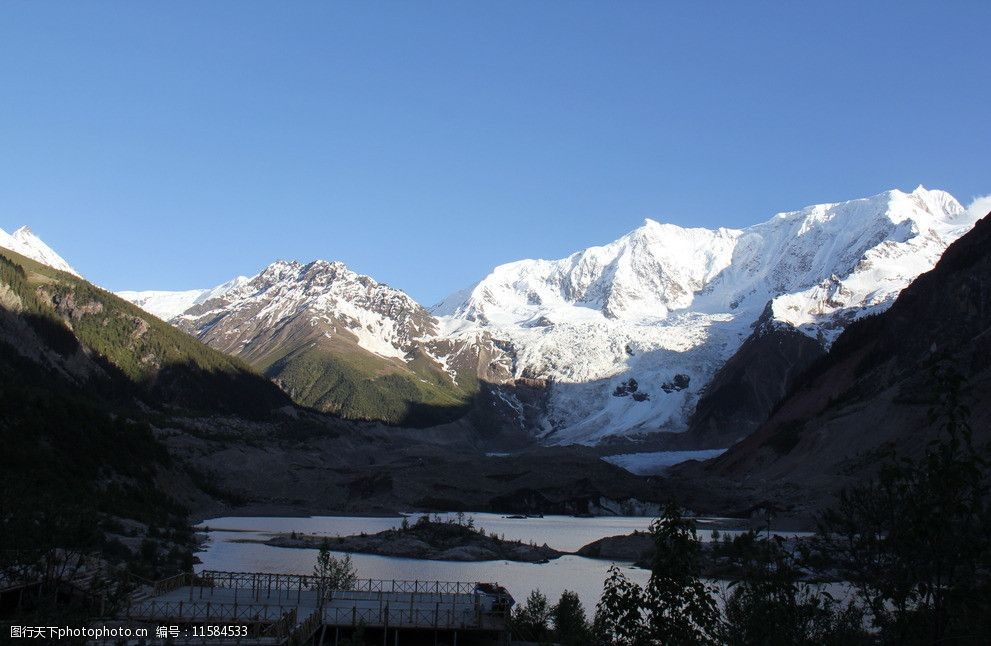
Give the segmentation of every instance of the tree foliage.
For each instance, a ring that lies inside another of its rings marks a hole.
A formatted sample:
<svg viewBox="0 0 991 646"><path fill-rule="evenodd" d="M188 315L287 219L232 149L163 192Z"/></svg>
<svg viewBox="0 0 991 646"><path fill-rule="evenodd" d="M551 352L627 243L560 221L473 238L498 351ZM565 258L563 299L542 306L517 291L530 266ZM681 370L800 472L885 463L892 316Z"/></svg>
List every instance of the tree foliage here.
<svg viewBox="0 0 991 646"><path fill-rule="evenodd" d="M714 597L716 589L701 578L700 545L693 519L684 516L678 506L671 502L666 508L663 516L652 523L650 530L654 543L650 580L645 589L629 581L617 567L611 568L596 615L595 627L597 636L601 643L619 646L639 646L643 644L659 644L675 646L682 644L717 644L720 625L719 613Z"/></svg>
<svg viewBox="0 0 991 646"><path fill-rule="evenodd" d="M634 646L647 643L648 627L646 620L646 609L644 590L637 584L629 580L622 572L618 566L614 565L609 568L609 575L604 584L603 592L597 607L593 627L593 632L600 643L612 646Z"/></svg>
<svg viewBox="0 0 991 646"><path fill-rule="evenodd" d="M324 539L321 543L313 573L314 577L318 578L318 588L321 593L321 599L325 599L332 591L353 589L357 582L358 576L350 554L345 554L341 557L336 557L331 551L329 539Z"/></svg>
<svg viewBox="0 0 991 646"><path fill-rule="evenodd" d="M518 639L536 642L546 642L550 637L549 625L552 615L552 609L547 598L538 588L532 591L524 604L515 608L512 615L511 622L513 633Z"/></svg>
<svg viewBox="0 0 991 646"><path fill-rule="evenodd" d="M593 642L590 628L583 605L575 592L565 590L557 603L553 606L551 614L554 627L555 640L562 646L590 646Z"/></svg>
<svg viewBox="0 0 991 646"><path fill-rule="evenodd" d="M803 572L802 555L788 550L779 536L761 537L759 533L751 531L731 541L740 577L730 585L730 592L725 601L724 612L723 641L729 646L762 645L768 646L815 645L851 645L868 642L863 627L863 612L854 605L843 605L817 586L801 582Z"/></svg>
<svg viewBox="0 0 991 646"><path fill-rule="evenodd" d="M963 380L947 361L934 361L932 368L935 399L929 413L930 424L939 432L920 458L890 456L876 480L842 493L838 506L823 516L816 548L822 557L852 583L884 641L903 643L978 643L980 635L991 634L991 511L988 504L989 485L987 453L974 447L968 409L963 400Z"/></svg>

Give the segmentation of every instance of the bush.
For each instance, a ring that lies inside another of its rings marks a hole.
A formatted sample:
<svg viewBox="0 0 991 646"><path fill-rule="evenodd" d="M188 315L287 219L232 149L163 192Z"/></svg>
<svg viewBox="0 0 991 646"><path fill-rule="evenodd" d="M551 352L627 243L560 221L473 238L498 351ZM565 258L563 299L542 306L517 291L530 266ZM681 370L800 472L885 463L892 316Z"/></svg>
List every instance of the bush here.
<svg viewBox="0 0 991 646"><path fill-rule="evenodd" d="M325 598L326 594L334 590L344 590L353 589L357 582L357 572L353 564L350 554L346 554L342 557L336 557L331 553L329 540L325 538L321 543L313 573L319 580L318 586L321 591L321 598Z"/></svg>

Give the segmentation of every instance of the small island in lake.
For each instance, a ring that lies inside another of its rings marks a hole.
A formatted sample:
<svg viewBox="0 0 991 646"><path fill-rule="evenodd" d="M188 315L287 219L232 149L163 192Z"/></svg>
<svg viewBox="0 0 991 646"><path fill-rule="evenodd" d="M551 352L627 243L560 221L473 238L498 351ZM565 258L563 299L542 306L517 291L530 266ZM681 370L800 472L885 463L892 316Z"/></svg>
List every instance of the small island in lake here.
<svg viewBox="0 0 991 646"><path fill-rule="evenodd" d="M340 537L295 534L281 534L261 542L275 547L317 549L326 541L332 551L339 552L361 553L430 560L467 561L503 560L536 563L548 562L565 554L548 546L514 540L508 540L475 527L472 519L459 518L444 522L437 517L422 516L413 524L404 518L402 526L373 534L364 534Z"/></svg>

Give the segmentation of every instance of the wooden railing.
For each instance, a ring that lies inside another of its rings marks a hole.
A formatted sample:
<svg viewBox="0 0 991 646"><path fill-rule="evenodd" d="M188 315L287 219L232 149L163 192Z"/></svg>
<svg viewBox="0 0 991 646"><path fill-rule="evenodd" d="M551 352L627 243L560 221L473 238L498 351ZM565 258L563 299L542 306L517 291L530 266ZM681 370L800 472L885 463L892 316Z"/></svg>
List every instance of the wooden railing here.
<svg viewBox="0 0 991 646"><path fill-rule="evenodd" d="M271 623L279 621L288 613L296 611L296 606L261 604L216 603L209 601L164 601L149 599L132 605L128 610L128 616L133 619L198 621L207 620L228 620L234 623L255 623L260 622Z"/></svg>
<svg viewBox="0 0 991 646"><path fill-rule="evenodd" d="M295 591L301 589L316 589L321 583L321 578L312 575L232 572L205 570L198 575L206 584L217 588L280 591ZM403 580L368 579L360 579L348 590L360 592L392 592L448 594L472 594L477 584L469 582Z"/></svg>
<svg viewBox="0 0 991 646"><path fill-rule="evenodd" d="M282 638L288 636L297 623L297 609L295 608L286 613L277 621L262 631L262 635Z"/></svg>
<svg viewBox="0 0 991 646"><path fill-rule="evenodd" d="M450 629L455 628L480 628L500 623L504 618L491 615L484 615L475 610L468 608L401 609L393 608L353 608L326 608L323 612L323 623L332 626L355 626L359 625L372 626L432 628Z"/></svg>
<svg viewBox="0 0 991 646"><path fill-rule="evenodd" d="M287 641L287 646L300 646L308 642L313 635L322 625L323 618L320 612L313 612L291 632Z"/></svg>
<svg viewBox="0 0 991 646"><path fill-rule="evenodd" d="M156 596L164 594L180 588L190 585L191 574L184 572L155 582L153 586L153 594Z"/></svg>

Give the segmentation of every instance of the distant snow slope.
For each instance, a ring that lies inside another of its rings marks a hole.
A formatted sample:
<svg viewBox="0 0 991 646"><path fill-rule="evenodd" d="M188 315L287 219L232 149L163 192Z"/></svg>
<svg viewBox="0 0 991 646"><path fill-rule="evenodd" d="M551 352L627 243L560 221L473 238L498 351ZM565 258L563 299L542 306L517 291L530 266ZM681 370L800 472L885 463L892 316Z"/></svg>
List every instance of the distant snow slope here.
<svg viewBox="0 0 991 646"><path fill-rule="evenodd" d="M9 235L0 229L0 247L6 248L41 263L59 270L68 272L76 276L81 275L74 269L59 255L38 237L26 226L22 226Z"/></svg>
<svg viewBox="0 0 991 646"><path fill-rule="evenodd" d="M159 318L168 321L191 307L199 301L200 297L209 291L204 288L184 291L156 291L152 290L140 291L123 291L117 292L118 296L133 303L139 307Z"/></svg>
<svg viewBox="0 0 991 646"><path fill-rule="evenodd" d="M538 380L550 385L545 415L533 432L546 443L595 443L611 436L683 430L702 389L751 332L751 326L770 303L776 322L795 327L828 347L847 323L868 313L882 310L919 274L931 268L947 246L971 228L976 221L951 195L918 187L912 194L893 190L869 198L816 206L777 215L768 221L742 230L688 229L647 220L642 227L603 247L594 247L557 261L527 260L499 266L475 286L441 302L434 310L447 334L463 341L488 337L507 352L502 363L515 379Z"/></svg>
<svg viewBox="0 0 991 646"><path fill-rule="evenodd" d="M117 292L118 296L133 303L139 307L163 320L168 321L196 305L221 296L228 291L248 281L247 277L238 277L230 281L211 289L197 289L182 291L125 291Z"/></svg>

